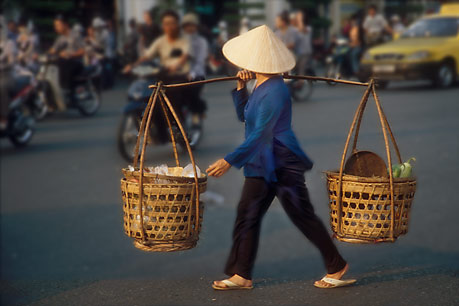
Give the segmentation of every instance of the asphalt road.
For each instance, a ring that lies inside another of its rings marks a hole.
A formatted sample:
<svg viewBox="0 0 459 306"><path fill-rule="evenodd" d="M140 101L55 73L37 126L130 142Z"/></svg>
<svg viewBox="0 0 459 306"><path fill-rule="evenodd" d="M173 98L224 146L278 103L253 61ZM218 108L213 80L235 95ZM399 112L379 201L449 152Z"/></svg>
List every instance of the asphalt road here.
<svg viewBox="0 0 459 306"><path fill-rule="evenodd" d="M459 206L457 202L459 181L459 88L438 91L422 83L395 85L379 93L382 104L399 144L403 158L416 157L415 170L418 180L409 233L392 244L356 245L337 242L339 249L350 264L349 277L358 279L356 286L331 290L321 290L313 287L313 281L323 276L325 271L318 252L291 223L278 203L274 202L263 222L260 246L254 274L255 290L240 292L215 292L210 286L212 280L224 277L222 271L231 243L231 232L243 179L242 171L232 170L220 179L209 178L208 189L225 197L223 205L209 200L205 208L203 230L197 247L189 251L172 253L146 253L134 248L131 239L124 235L122 225L122 209L119 185L121 167L128 165L117 152L115 135L127 89L122 84L104 94L102 110L95 118L81 118L77 112L56 115L40 123L32 143L26 149L16 150L6 140L1 140L1 305L334 305L459 305ZM294 129L304 148L315 162L313 170L307 173L307 184L317 212L328 226L327 196L323 171L338 168L348 129L364 88L339 85L333 87L317 84L311 102L294 104ZM232 150L243 140L243 126L237 122L229 94L232 84L222 83L206 86L205 96L210 106L205 125L205 136L195 155L201 169ZM384 144L374 106L371 102L362 129L359 148L373 150L384 157ZM147 161L151 165L174 162L169 146L155 150L150 148Z"/></svg>

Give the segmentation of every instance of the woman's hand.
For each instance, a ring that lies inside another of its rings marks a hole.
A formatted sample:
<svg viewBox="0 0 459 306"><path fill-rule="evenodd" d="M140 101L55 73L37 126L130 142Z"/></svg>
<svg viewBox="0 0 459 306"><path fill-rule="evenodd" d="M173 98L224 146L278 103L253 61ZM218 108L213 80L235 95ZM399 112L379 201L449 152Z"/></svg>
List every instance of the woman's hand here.
<svg viewBox="0 0 459 306"><path fill-rule="evenodd" d="M216 162L211 165L210 165L206 171L209 176L219 177L226 173L231 167L231 163L230 165L224 158L217 160Z"/></svg>
<svg viewBox="0 0 459 306"><path fill-rule="evenodd" d="M239 90L245 87L246 86L246 82L250 80L255 78L255 74L254 73L247 70L242 70L237 73L237 77L239 77L239 79L237 82L237 90Z"/></svg>

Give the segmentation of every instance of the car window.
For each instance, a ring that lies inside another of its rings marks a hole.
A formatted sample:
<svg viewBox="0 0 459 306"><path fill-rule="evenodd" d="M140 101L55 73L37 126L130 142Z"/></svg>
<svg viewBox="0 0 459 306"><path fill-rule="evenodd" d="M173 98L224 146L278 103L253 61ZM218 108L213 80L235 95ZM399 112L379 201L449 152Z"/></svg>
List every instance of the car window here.
<svg viewBox="0 0 459 306"><path fill-rule="evenodd" d="M451 18L442 18L422 19L414 23L403 33L401 37L405 38L428 37L442 37L455 36L458 34L459 24L459 18L449 17Z"/></svg>

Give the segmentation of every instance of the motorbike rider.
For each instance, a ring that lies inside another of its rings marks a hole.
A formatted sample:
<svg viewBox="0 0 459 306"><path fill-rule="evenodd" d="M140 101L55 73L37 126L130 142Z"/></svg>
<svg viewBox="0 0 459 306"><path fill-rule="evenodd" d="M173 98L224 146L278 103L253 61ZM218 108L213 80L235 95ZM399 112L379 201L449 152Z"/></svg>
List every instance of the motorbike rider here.
<svg viewBox="0 0 459 306"><path fill-rule="evenodd" d="M27 69L33 72L38 72L38 62L37 64L39 42L38 35L33 32L33 29L28 27L27 20L22 17L18 23L18 27L19 35L16 41L18 50L17 59L18 63Z"/></svg>
<svg viewBox="0 0 459 306"><path fill-rule="evenodd" d="M16 55L16 47L15 43L12 39L8 39L7 33L2 20L1 19L0 26L0 96L0 131L6 130L8 123L8 111L10 100L9 93L9 89L13 81L11 77Z"/></svg>
<svg viewBox="0 0 459 306"><path fill-rule="evenodd" d="M205 38L202 37L198 32L199 21L197 16L192 13L188 13L183 17L182 24L183 29L190 42L191 46L190 55L191 53L191 66L188 78L191 81L205 80L206 61L208 57L208 44ZM206 108L207 108L206 103L200 96L204 85L196 85L188 88L189 92L189 107L192 114L192 130L200 130L202 125L202 120L205 114ZM195 142L193 138L199 137L193 134L191 137L191 143Z"/></svg>
<svg viewBox="0 0 459 306"><path fill-rule="evenodd" d="M180 33L180 21L179 16L174 10L166 10L161 16L162 29L164 34L157 38L136 62L125 66L122 73L129 73L133 67L145 62L152 61L155 57L160 57L161 71L158 77L163 83L167 84L187 82L190 69L190 41ZM166 92L179 118L183 123L183 105L184 105L186 89L180 88L171 88ZM155 121L158 132L159 141L163 143L167 142L169 137L167 130L167 124L160 107L157 103L155 110Z"/></svg>
<svg viewBox="0 0 459 306"><path fill-rule="evenodd" d="M17 47L15 41L8 38L7 34L3 26L4 22L1 16L0 25L0 132L5 131L8 127L8 122L9 106L12 101L12 95L16 93L30 82L30 77L21 74L21 69L18 68L17 63Z"/></svg>
<svg viewBox="0 0 459 306"><path fill-rule="evenodd" d="M72 31L68 22L68 18L66 18L62 15L57 15L54 20L54 27L57 34L59 35L55 41L49 52L51 55L55 55L58 57L59 77L60 84L68 93L70 104L75 104L75 78L82 72L84 68L82 59L85 53L83 40L80 36L76 36Z"/></svg>
<svg viewBox="0 0 459 306"><path fill-rule="evenodd" d="M362 24L358 15L351 16L351 27L349 33L349 44L351 48L349 56L350 58L352 68L352 72L355 76L359 70L360 59L364 45L364 40Z"/></svg>
<svg viewBox="0 0 459 306"><path fill-rule="evenodd" d="M96 37L96 35L95 30L93 26L89 26L87 29L87 35L85 38L85 51L84 62L85 66L89 66L98 64L103 59L104 55L104 46L100 44L100 42Z"/></svg>

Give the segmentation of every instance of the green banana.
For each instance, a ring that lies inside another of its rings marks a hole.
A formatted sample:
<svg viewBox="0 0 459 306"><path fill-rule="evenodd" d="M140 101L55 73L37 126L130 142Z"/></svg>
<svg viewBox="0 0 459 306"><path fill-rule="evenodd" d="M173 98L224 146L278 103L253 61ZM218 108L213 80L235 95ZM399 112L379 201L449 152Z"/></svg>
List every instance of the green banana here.
<svg viewBox="0 0 459 306"><path fill-rule="evenodd" d="M412 165L409 163L412 161L416 162L415 161L417 160L413 157L409 159L402 165L405 167L403 167L401 172L400 175L401 178L411 177L412 173Z"/></svg>
<svg viewBox="0 0 459 306"><path fill-rule="evenodd" d="M412 161L416 161L417 160L413 157L412 157L402 164L396 164L392 166L392 174L394 178L403 178L410 177L412 174L412 166L410 162ZM389 172L389 167L388 169L388 174Z"/></svg>

